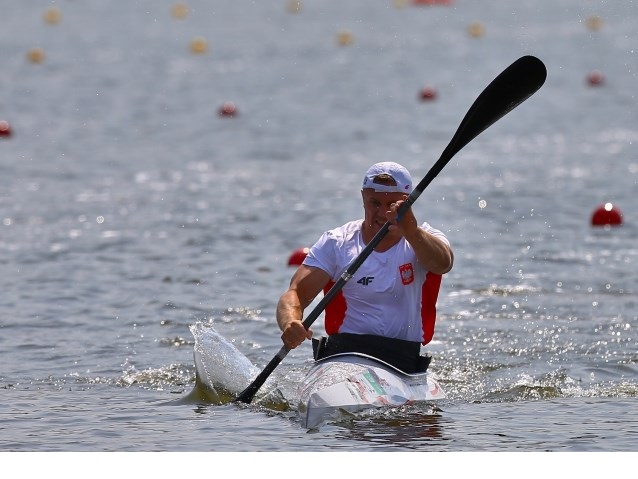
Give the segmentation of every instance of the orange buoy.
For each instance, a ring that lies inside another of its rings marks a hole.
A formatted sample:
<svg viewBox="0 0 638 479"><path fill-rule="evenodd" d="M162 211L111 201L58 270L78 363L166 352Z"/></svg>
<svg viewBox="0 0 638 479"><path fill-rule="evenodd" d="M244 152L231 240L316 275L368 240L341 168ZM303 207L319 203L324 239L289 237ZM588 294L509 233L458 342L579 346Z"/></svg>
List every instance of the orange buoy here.
<svg viewBox="0 0 638 479"><path fill-rule="evenodd" d="M28 50L27 54L27 58L30 62L35 63L39 63L43 62L45 58L45 54L43 49L39 47L35 47Z"/></svg>
<svg viewBox="0 0 638 479"><path fill-rule="evenodd" d="M304 248L299 248L293 251L293 252L289 257L288 262L288 266L296 266L301 265L303 261L309 252L309 248L303 247Z"/></svg>
<svg viewBox="0 0 638 479"><path fill-rule="evenodd" d="M59 23L62 17L61 12L58 7L48 7L43 14L43 18L46 23L53 25Z"/></svg>
<svg viewBox="0 0 638 479"><path fill-rule="evenodd" d="M603 74L599 70L595 70L591 72L590 72L587 77L587 81L590 86L599 86L603 84L605 79Z"/></svg>
<svg viewBox="0 0 638 479"><path fill-rule="evenodd" d="M343 30L338 33L337 37L337 41L340 46L348 46L352 44L354 40L352 33L346 30Z"/></svg>
<svg viewBox="0 0 638 479"><path fill-rule="evenodd" d="M227 101L222 104L218 111L219 116L227 117L230 116L234 116L238 114L236 106L233 101Z"/></svg>
<svg viewBox="0 0 638 479"><path fill-rule="evenodd" d="M623 220L621 211L611 203L609 202L598 206L592 214L591 221L592 226L617 226L622 225Z"/></svg>
<svg viewBox="0 0 638 479"><path fill-rule="evenodd" d="M437 90L430 86L424 86L419 93L419 97L421 101L431 101L436 99L437 95Z"/></svg>
<svg viewBox="0 0 638 479"><path fill-rule="evenodd" d="M178 4L173 5L171 9L172 16L177 19L184 19L187 17L188 13L188 6L182 3L178 3Z"/></svg>
<svg viewBox="0 0 638 479"><path fill-rule="evenodd" d="M0 137L10 137L12 134L11 126L8 122L4 120L0 120Z"/></svg>
<svg viewBox="0 0 638 479"><path fill-rule="evenodd" d="M472 22L468 27L468 34L472 37L476 38L481 37L485 34L485 27L479 22Z"/></svg>
<svg viewBox="0 0 638 479"><path fill-rule="evenodd" d="M193 39L190 44L190 49L192 53L197 54L203 54L207 52L208 48L208 44L205 38L198 36Z"/></svg>
<svg viewBox="0 0 638 479"><path fill-rule="evenodd" d="M602 25L602 18L598 15L592 15L586 20L586 24L587 28L593 31L597 31L601 29Z"/></svg>

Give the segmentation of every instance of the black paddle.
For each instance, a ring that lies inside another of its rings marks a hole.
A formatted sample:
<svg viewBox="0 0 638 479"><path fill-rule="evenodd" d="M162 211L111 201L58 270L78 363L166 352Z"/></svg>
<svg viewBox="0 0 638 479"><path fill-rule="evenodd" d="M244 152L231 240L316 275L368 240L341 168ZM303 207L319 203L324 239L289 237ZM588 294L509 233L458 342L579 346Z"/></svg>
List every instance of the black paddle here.
<svg viewBox="0 0 638 479"><path fill-rule="evenodd" d="M439 174L456 153L482 132L533 94L543 85L547 74L545 66L540 60L532 56L523 56L508 67L489 84L471 106L452 139L438 160L398 209L397 218L401 218L435 177ZM334 297L346 284L387 233L391 224L388 220L332 287L302 323L307 330ZM291 350L284 345L257 377L237 398L234 402L250 403L259 389L265 382L269 376Z"/></svg>

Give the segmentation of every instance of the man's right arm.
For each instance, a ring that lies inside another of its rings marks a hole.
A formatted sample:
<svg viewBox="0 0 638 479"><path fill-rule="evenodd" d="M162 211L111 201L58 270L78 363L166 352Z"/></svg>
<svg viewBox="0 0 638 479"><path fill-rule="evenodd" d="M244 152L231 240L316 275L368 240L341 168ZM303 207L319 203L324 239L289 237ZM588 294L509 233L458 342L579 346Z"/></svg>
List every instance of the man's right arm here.
<svg viewBox="0 0 638 479"><path fill-rule="evenodd" d="M302 323L304 310L322 290L331 278L327 273L318 268L301 265L295 272L291 280L289 288L282 294L277 304L276 315L278 325L282 332L282 339L287 348L294 349L306 339L312 339L312 331L304 328Z"/></svg>

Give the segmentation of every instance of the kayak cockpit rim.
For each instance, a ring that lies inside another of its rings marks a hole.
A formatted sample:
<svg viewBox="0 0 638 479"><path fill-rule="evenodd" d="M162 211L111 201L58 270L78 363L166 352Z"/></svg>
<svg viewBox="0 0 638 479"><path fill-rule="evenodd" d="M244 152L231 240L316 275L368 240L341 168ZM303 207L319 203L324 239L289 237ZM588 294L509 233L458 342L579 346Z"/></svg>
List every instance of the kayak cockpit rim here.
<svg viewBox="0 0 638 479"><path fill-rule="evenodd" d="M428 374L427 370L422 372L412 373L407 373L388 363L380 359L363 353L353 352L346 352L344 353L339 353L315 360L314 365L320 364L324 362L328 362L338 360L341 358L346 359L349 357L353 357L362 358L370 361L374 364L376 364L391 370L402 376L412 378L421 377Z"/></svg>

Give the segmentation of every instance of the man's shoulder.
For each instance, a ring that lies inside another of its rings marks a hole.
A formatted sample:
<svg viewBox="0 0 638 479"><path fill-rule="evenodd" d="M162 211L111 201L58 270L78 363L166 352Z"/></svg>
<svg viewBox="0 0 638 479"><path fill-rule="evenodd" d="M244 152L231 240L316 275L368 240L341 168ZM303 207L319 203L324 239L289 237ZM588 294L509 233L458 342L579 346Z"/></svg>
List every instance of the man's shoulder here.
<svg viewBox="0 0 638 479"><path fill-rule="evenodd" d="M350 221L327 232L328 236L333 239L339 239L346 240L353 237L353 235L361 231L361 227L363 220L359 219Z"/></svg>
<svg viewBox="0 0 638 479"><path fill-rule="evenodd" d="M449 245L450 244L448 239L446 235L439 229L433 227L429 224L426 222L424 222L419 226L423 229L434 236L439 238Z"/></svg>

